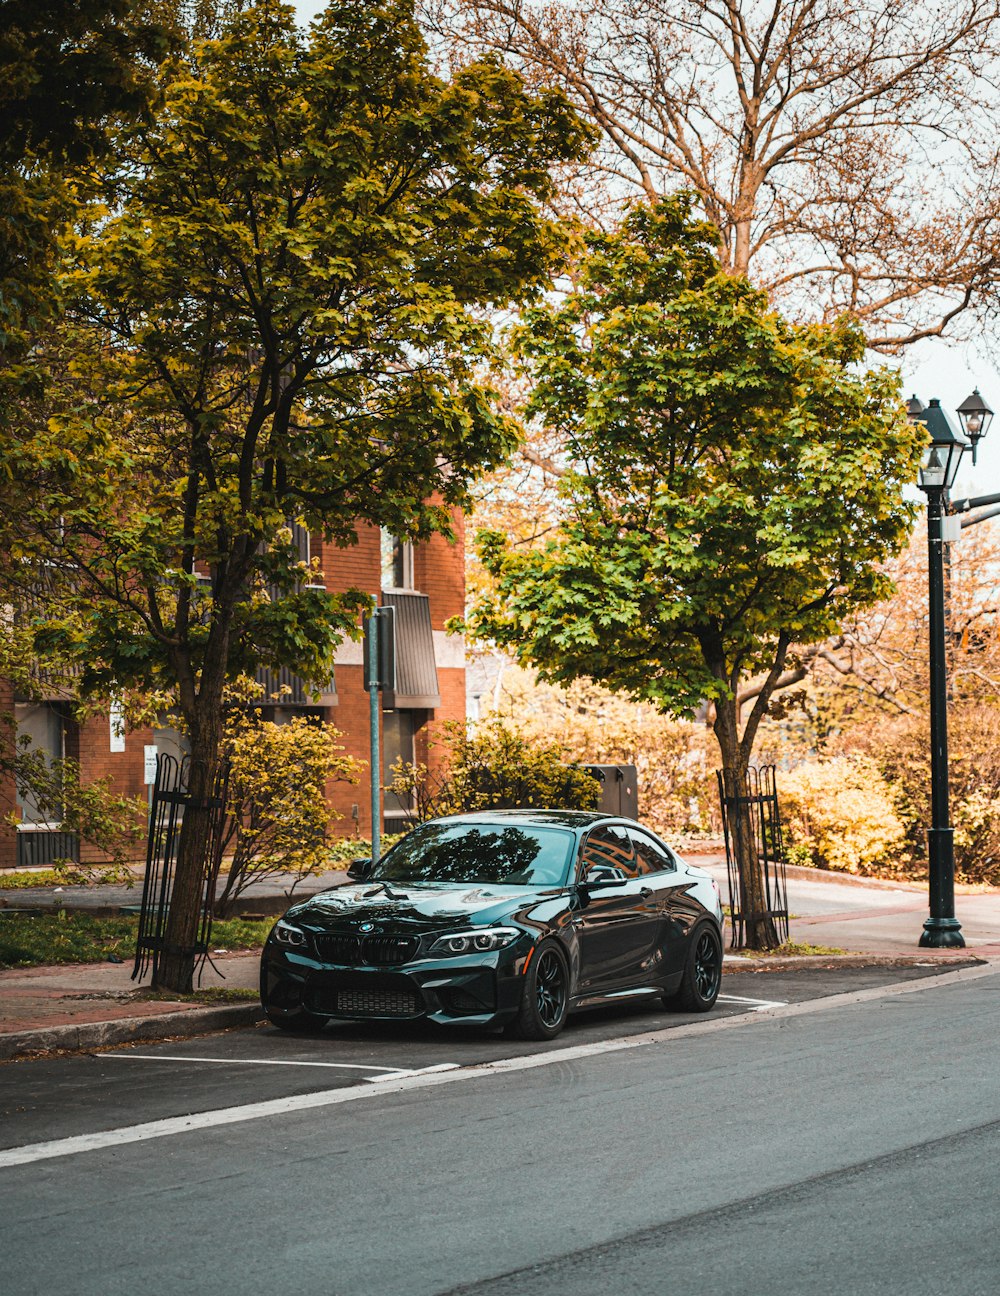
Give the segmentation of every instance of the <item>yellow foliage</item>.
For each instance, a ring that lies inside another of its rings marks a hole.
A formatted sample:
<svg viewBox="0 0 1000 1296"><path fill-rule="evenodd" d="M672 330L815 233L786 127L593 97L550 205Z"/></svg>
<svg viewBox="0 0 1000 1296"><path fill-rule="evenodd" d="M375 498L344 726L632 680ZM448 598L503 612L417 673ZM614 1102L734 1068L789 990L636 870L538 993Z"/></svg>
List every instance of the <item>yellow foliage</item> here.
<svg viewBox="0 0 1000 1296"><path fill-rule="evenodd" d="M356 781L359 763L342 754L338 730L305 717L295 717L282 724L262 720L257 712L241 710L232 717L227 727L226 750L230 765L229 795L229 843L232 853L228 880L218 902L223 909L254 879L273 872L294 873L300 878L329 867L328 829L335 816L327 800L327 784L336 780Z"/></svg>
<svg viewBox="0 0 1000 1296"><path fill-rule="evenodd" d="M785 842L789 858L830 870L869 875L892 868L893 859L906 849L905 829L894 809L892 790L872 763L863 759L837 758L803 764L794 770L778 774L778 789Z"/></svg>

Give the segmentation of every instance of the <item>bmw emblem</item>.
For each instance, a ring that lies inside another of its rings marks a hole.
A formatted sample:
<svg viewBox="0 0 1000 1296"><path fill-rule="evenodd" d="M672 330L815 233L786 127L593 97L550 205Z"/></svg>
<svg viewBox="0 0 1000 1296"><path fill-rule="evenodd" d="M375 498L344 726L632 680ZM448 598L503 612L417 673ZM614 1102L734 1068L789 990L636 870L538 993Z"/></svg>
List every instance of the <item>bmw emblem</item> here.
<svg viewBox="0 0 1000 1296"><path fill-rule="evenodd" d="M374 924L370 922L365 922L359 925L359 929L361 932L368 933L374 931Z"/></svg>

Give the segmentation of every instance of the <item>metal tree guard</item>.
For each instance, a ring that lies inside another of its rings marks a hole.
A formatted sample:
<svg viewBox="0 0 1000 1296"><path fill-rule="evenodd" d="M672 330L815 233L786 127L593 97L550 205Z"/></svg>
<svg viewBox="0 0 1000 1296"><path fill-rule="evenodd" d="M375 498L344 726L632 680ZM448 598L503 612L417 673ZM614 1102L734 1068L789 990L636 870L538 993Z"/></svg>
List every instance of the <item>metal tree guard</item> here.
<svg viewBox="0 0 1000 1296"><path fill-rule="evenodd" d="M140 978L151 969L155 980L163 950L173 889L174 875L184 813L193 800L188 788L188 757L180 761L165 752L157 755L156 777L153 789L147 841L147 858L132 980ZM198 956L197 973L199 977L210 945L215 886L221 857L229 767L224 766L218 773L212 795L208 801L210 821L204 880L204 891L196 944L190 952Z"/></svg>
<svg viewBox="0 0 1000 1296"><path fill-rule="evenodd" d="M743 779L728 767L717 772L725 842L730 908L731 948L741 948L745 941L747 923L771 919L783 940L789 937L789 920L786 873L774 765L748 769ZM739 862L743 857L744 834L750 833L753 857L762 864L765 906L762 911L748 909L744 899L749 893Z"/></svg>

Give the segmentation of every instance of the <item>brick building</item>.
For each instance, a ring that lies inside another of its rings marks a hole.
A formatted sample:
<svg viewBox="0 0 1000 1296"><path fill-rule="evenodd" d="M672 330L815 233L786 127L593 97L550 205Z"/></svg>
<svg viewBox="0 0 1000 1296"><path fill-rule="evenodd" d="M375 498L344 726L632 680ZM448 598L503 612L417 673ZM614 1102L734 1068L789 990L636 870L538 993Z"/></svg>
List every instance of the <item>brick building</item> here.
<svg viewBox="0 0 1000 1296"><path fill-rule="evenodd" d="M435 765L435 750L429 741L446 721L465 719L465 666L462 640L445 632L446 620L463 612L465 591L462 517L455 517L455 541L436 536L418 545L403 544L376 528L358 527L358 545L343 550L302 533L299 544L304 556L318 556L328 590L356 588L378 595L380 604L395 606L397 673L395 693L382 695L381 737L383 781L396 758ZM124 733L115 713L75 722L68 699L53 688L39 701L17 697L9 684L0 680L0 712L14 714L19 734L30 734L34 747L78 761L83 782L110 775L116 791L148 799L156 751L177 752L182 741L170 727ZM337 728L347 754L369 761L369 696L364 687L363 644L349 640L338 648L329 692L314 700L288 671L261 674L268 693L287 685L281 703L268 709L277 721L295 714L313 715ZM0 818L14 810L20 822L16 828L0 822L0 867L47 863L56 858L72 858L77 846L8 783L0 785ZM334 835L371 837L370 795L366 770L361 784L338 783L331 788L331 806L341 817L333 826ZM383 808L385 831L397 828L407 812L388 795ZM95 857L84 842L79 857L87 863Z"/></svg>

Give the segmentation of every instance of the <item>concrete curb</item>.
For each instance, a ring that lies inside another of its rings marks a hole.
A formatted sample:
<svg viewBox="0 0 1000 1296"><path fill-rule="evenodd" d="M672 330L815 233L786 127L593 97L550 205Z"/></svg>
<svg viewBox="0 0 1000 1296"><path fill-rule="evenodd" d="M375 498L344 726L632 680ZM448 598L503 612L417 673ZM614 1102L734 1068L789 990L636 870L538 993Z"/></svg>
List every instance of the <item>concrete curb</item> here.
<svg viewBox="0 0 1000 1296"><path fill-rule="evenodd" d="M991 962L990 958L975 950L966 949L946 952L926 951L912 956L904 953L880 955L848 952L843 954L809 955L749 956L724 952L723 974L743 971L838 967L842 968L879 967L939 966L944 970L953 965L977 965Z"/></svg>
<svg viewBox="0 0 1000 1296"><path fill-rule="evenodd" d="M187 1009L150 1016L123 1018L116 1020L50 1027L0 1035L0 1062L26 1055L64 1050L73 1051L111 1046L143 1040L160 1040L175 1036L184 1037L255 1024L266 1018L260 1003L241 1004Z"/></svg>

